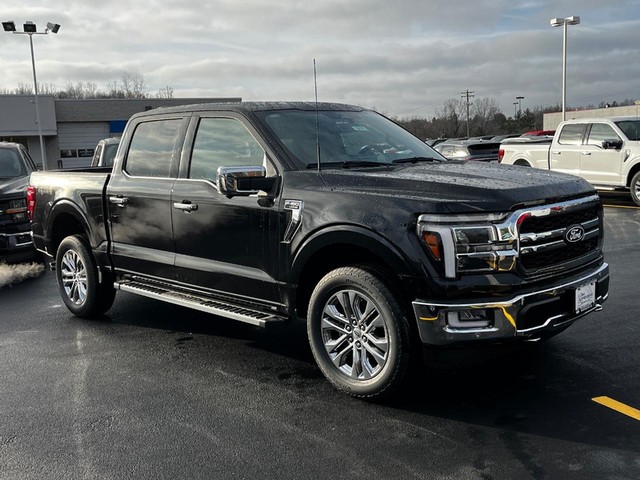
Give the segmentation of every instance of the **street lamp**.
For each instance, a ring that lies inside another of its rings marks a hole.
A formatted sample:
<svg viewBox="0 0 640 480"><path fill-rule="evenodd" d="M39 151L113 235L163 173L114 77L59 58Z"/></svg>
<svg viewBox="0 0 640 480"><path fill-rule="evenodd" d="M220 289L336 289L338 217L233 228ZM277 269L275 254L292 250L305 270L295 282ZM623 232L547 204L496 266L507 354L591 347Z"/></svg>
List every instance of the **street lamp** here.
<svg viewBox="0 0 640 480"><path fill-rule="evenodd" d="M44 32L37 32L37 26L31 21L27 21L24 23L22 32L16 31L16 26L14 21L3 21L2 24L4 31L14 34L29 35L31 58L33 74L35 107L41 153L42 166L43 170L46 170L46 162L44 144L42 133L38 100L38 86L37 82L33 44L32 35L45 35L51 32L55 34L59 31L60 25L48 22Z"/></svg>
<svg viewBox="0 0 640 480"><path fill-rule="evenodd" d="M567 25L576 25L580 23L580 16L569 16L571 17L559 18L553 18L549 21L552 27L563 27L563 59L562 94L562 121L566 120L566 64L567 42Z"/></svg>
<svg viewBox="0 0 640 480"><path fill-rule="evenodd" d="M518 117L517 116L518 110L518 102L513 102L514 108L514 118Z"/></svg>
<svg viewBox="0 0 640 480"><path fill-rule="evenodd" d="M521 101L526 97L522 96L518 96L517 95L516 100L518 100L518 110L521 116L522 113L521 106Z"/></svg>

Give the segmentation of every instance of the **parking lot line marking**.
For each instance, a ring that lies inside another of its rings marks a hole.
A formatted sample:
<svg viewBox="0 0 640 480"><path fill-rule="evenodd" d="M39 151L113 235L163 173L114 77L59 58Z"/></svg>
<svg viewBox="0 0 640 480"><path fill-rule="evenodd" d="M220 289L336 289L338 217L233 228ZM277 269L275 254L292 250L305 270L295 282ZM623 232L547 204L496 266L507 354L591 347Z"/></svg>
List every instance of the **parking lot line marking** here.
<svg viewBox="0 0 640 480"><path fill-rule="evenodd" d="M617 205L603 204L604 207L615 208L621 208L632 209L636 209L640 208L640 207L635 206Z"/></svg>
<svg viewBox="0 0 640 480"><path fill-rule="evenodd" d="M593 401L637 420L640 421L640 410L634 408L617 401L606 396L596 397L591 399Z"/></svg>

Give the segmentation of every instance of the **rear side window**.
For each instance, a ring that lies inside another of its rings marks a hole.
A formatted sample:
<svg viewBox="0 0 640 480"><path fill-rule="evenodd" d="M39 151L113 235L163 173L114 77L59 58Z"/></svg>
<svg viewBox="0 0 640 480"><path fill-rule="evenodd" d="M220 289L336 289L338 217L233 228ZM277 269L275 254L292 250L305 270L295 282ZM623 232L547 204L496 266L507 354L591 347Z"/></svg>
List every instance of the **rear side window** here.
<svg viewBox="0 0 640 480"><path fill-rule="evenodd" d="M125 171L132 176L156 177L170 177L176 146L180 136L182 119L168 119L141 123L137 126L132 139L125 165Z"/></svg>
<svg viewBox="0 0 640 480"><path fill-rule="evenodd" d="M558 143L566 145L580 145L582 142L582 138L585 125L583 124L570 124L564 126L559 136Z"/></svg>

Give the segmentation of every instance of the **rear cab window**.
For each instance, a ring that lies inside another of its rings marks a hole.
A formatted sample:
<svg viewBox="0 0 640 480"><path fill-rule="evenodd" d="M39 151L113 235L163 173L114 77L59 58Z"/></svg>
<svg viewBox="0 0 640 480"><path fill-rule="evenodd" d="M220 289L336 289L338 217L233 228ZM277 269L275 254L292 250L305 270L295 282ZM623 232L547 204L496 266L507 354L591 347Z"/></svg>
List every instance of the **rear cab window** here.
<svg viewBox="0 0 640 480"><path fill-rule="evenodd" d="M174 160L181 138L183 119L179 118L171 118L141 122L135 129L129 148L123 171L132 176L170 178L175 176L175 164Z"/></svg>
<svg viewBox="0 0 640 480"><path fill-rule="evenodd" d="M578 145L582 144L582 139L586 124L568 124L563 127L561 131L558 139L558 143L564 145Z"/></svg>

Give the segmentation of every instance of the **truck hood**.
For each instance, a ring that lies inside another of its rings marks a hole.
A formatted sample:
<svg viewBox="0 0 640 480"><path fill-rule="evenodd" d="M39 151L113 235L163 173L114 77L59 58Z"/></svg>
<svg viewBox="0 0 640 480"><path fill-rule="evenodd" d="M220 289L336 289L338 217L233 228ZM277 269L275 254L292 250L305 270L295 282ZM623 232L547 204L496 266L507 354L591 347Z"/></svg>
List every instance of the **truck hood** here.
<svg viewBox="0 0 640 480"><path fill-rule="evenodd" d="M24 177L18 177L6 178L0 177L0 197L10 196L12 197L20 194L24 192L29 183L29 175Z"/></svg>
<svg viewBox="0 0 640 480"><path fill-rule="evenodd" d="M490 163L448 161L440 163L403 164L398 166L332 170L324 170L321 174L327 187L367 195L378 195L400 197L438 205L441 210L443 205L452 213L495 212L511 210L518 206L552 202L565 198L594 193L593 187L583 179L570 175L544 171L539 169Z"/></svg>

